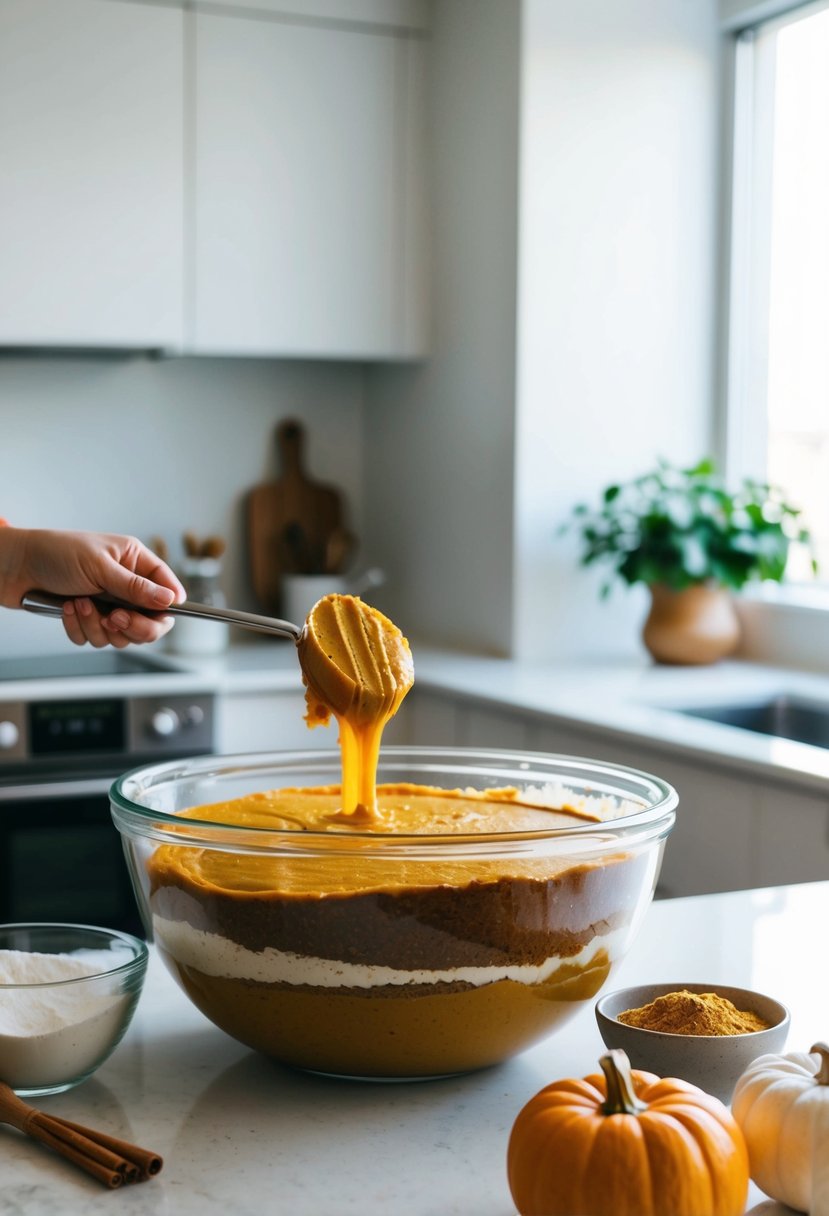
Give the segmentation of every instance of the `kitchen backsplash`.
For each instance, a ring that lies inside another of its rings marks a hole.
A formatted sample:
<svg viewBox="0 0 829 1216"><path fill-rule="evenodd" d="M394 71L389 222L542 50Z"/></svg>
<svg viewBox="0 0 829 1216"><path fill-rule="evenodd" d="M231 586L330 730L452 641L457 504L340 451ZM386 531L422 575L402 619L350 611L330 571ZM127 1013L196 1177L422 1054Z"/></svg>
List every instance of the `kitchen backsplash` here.
<svg viewBox="0 0 829 1216"><path fill-rule="evenodd" d="M305 460L311 475L341 488L355 532L362 534L362 432L365 371L357 364L197 359L3 357L0 361L0 455L1 515L20 526L77 528L134 533L145 540L160 535L170 547L173 565L182 554L182 532L221 535L227 541L223 577L228 603L254 609L246 553L245 496L251 487L278 474L275 430L280 418L301 418L307 433ZM63 631L48 621L4 610L0 614L0 656L62 649Z"/></svg>

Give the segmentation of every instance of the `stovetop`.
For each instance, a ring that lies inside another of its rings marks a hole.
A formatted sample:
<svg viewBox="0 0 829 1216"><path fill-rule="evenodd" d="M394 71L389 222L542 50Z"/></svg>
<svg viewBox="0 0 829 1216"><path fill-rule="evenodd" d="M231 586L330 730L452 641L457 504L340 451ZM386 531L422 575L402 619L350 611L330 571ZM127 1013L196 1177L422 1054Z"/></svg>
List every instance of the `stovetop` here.
<svg viewBox="0 0 829 1216"><path fill-rule="evenodd" d="M138 653L134 650L122 651L108 649L60 653L51 655L37 655L0 658L0 681L39 679L72 678L87 676L109 677L142 674L164 674L179 670L176 666L157 657Z"/></svg>
<svg viewBox="0 0 829 1216"><path fill-rule="evenodd" d="M0 803L23 782L77 778L98 772L117 773L136 764L187 754L201 754L213 750L214 692L190 687L181 667L141 648L89 650L79 648L48 655L19 655L0 658ZM173 680L154 682L143 677L166 674Z"/></svg>

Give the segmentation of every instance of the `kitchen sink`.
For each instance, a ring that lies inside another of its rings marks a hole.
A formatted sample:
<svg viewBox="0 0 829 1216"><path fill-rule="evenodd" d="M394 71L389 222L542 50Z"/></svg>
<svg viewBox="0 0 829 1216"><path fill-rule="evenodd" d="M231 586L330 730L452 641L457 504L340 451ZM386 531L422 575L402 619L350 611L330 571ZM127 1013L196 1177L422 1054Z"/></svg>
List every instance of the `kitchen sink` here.
<svg viewBox="0 0 829 1216"><path fill-rule="evenodd" d="M770 736L782 738L829 749L829 702L814 701L793 695L777 695L763 700L700 708L685 708L677 711L685 715L715 722Z"/></svg>

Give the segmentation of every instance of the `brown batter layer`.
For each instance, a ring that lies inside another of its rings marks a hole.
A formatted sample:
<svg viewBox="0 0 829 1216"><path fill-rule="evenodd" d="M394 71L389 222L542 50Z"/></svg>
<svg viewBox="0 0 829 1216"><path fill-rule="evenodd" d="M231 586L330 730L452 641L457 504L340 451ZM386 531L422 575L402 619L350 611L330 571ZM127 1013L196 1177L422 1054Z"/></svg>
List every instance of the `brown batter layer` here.
<svg viewBox="0 0 829 1216"><path fill-rule="evenodd" d="M465 887L434 887L417 891L379 892L321 899L281 899L276 895L242 897L202 890L182 878L180 887L167 876L151 895L152 912L167 919L187 922L196 929L214 933L256 952L269 947L301 955L352 963L432 970L463 966L493 966L508 963L539 964L551 956L572 957L596 936L608 933L627 921L641 883L637 872L642 860L618 857L603 865L576 867L549 880L503 879L489 883L471 881Z"/></svg>
<svg viewBox="0 0 829 1216"><path fill-rule="evenodd" d="M223 937L256 952L269 947L305 956L408 970L541 963L551 956L573 957L597 935L604 935L628 921L641 881L642 858L620 853L593 862L540 856L521 850L498 858L442 856L424 862L368 853L364 834L350 850L314 855L269 857L176 846L161 846L149 861L152 913ZM521 803L515 790L480 793L385 785L378 792L387 825L438 829L442 819L449 833L477 828L482 837L572 823L585 812L544 810ZM261 827L309 824L319 832L337 806L338 790L278 791L188 811L188 817ZM340 826L328 829L343 843Z"/></svg>

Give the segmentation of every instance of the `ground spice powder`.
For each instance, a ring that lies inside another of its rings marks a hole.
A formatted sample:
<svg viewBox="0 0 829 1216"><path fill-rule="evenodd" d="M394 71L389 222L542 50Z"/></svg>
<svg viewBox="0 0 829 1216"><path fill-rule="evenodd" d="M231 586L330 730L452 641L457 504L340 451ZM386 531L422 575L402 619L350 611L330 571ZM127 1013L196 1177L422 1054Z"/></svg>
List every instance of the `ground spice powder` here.
<svg viewBox="0 0 829 1216"><path fill-rule="evenodd" d="M752 1011L739 1011L731 1001L714 993L695 993L685 990L664 994L645 1006L625 1011L617 1015L617 1020L630 1026L666 1033L707 1036L735 1035L768 1029L769 1024Z"/></svg>

